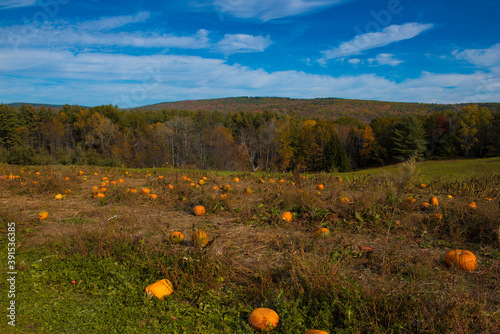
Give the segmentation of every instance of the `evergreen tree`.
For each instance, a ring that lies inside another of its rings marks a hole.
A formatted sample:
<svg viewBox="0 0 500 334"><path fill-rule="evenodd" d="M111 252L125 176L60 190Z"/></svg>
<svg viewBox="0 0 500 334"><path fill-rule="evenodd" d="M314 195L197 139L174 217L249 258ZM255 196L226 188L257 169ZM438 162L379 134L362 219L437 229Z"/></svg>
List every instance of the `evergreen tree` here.
<svg viewBox="0 0 500 334"><path fill-rule="evenodd" d="M391 138L392 138L392 151L395 158L402 161L406 160L416 154L417 159L421 159L426 149L425 132L421 121L415 115L407 115L402 118L400 123L396 124L393 130Z"/></svg>
<svg viewBox="0 0 500 334"><path fill-rule="evenodd" d="M323 168L329 172L332 172L336 170L340 172L346 172L351 170L350 160L349 159L347 153L341 143L338 135L336 132L332 132L330 139L326 144L324 149L323 156Z"/></svg>

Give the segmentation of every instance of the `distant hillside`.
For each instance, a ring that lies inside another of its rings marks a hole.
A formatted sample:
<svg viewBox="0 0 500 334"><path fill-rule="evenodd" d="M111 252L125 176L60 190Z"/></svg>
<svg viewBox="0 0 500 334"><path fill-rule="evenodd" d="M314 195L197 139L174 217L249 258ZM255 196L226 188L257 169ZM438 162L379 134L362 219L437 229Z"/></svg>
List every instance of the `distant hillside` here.
<svg viewBox="0 0 500 334"><path fill-rule="evenodd" d="M42 103L29 103L20 102L16 103L10 103L6 105L17 107L19 107L23 105L31 105L34 107L40 107L44 106L48 108L49 107L51 107L53 109L58 109L63 107L63 105L46 104Z"/></svg>
<svg viewBox="0 0 500 334"><path fill-rule="evenodd" d="M140 107L134 109L147 110L174 109L183 110L206 110L210 111L217 110L222 112L235 111L254 111L261 112L265 110L286 113L296 113L306 117L317 117L325 119L337 118L345 116L351 116L359 119L363 121L369 121L377 116L400 115L410 113L420 113L425 114L437 111L449 109L460 109L464 104L453 104L455 105L392 102L331 98L301 99L270 97L235 97L233 98L226 98L199 100L192 100L173 102L167 102ZM500 109L500 103L478 103L479 108L486 107L493 111Z"/></svg>

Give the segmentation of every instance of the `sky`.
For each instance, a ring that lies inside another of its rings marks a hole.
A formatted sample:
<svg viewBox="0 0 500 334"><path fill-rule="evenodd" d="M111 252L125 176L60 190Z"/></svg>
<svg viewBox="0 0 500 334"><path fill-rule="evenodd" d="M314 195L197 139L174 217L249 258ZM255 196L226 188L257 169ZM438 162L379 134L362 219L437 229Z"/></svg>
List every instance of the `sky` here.
<svg viewBox="0 0 500 334"><path fill-rule="evenodd" d="M178 1L109 0L0 0L0 103L21 102L91 106L112 104L122 108L129 108L162 102L243 96L270 96L300 98L328 97L388 101L434 103L463 103L500 102L500 0L192 0Z"/></svg>

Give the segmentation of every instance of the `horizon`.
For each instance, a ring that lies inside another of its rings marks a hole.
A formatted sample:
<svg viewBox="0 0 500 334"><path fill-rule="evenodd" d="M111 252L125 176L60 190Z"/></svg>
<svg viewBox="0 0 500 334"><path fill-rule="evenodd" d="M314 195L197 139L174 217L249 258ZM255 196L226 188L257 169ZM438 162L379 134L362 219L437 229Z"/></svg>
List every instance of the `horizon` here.
<svg viewBox="0 0 500 334"><path fill-rule="evenodd" d="M110 1L103 3L93 0L76 1L64 0L7 0L0 4L0 76L3 84L0 88L0 101L8 105L12 103L95 106L112 104L124 109L163 103L241 97L275 97L297 99L334 98L386 102L437 104L500 103L500 38L496 32L500 30L500 22L494 17L500 8L500 4L492 0L443 2L400 0L390 0L376 3L366 0L269 0L194 0L187 2L142 3Z"/></svg>
<svg viewBox="0 0 500 334"><path fill-rule="evenodd" d="M418 104L441 105L453 106L475 104L500 104L500 102L489 101L475 102L442 103L413 102L395 101L391 101L368 99L354 99L335 97L326 97L304 98L285 97L273 96L236 96L232 97L209 98L205 99L191 99L172 101L166 101L132 107L117 107L120 109L138 109L150 106L172 103L189 102L206 101L215 100L232 99L245 98L252 99L269 98L299 100L331 99L349 100L358 101L388 103L397 103ZM0 101L0 104L13 105L32 105L36 107L41 106L47 106L62 107L66 105L83 107L84 108L90 108L100 106L112 105L114 107L116 106L108 103L92 106L65 103L61 104L55 104L35 102L13 102L5 103Z"/></svg>

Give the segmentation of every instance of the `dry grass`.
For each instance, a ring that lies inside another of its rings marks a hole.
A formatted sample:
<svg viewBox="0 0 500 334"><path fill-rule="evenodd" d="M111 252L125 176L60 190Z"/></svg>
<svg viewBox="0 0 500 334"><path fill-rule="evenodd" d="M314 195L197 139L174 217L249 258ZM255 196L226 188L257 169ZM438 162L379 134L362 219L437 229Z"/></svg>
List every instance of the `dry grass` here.
<svg viewBox="0 0 500 334"><path fill-rule="evenodd" d="M264 177L247 174L239 174L240 182L233 182L233 176L200 172L180 173L154 173L82 167L85 176L78 176L79 168L53 167L27 168L3 166L4 174L21 175L18 179L0 181L0 217L5 221L15 221L22 236L21 251L45 245L60 253L96 254L104 258L136 251L147 264L153 276L160 273L169 277L179 290L200 284L216 291L236 290L241 301L254 305L283 306L284 300L275 297L281 292L309 310L325 310L321 303L328 301L338 324L368 333L375 332L398 331L398 325L407 324L401 331L423 332L492 333L500 327L500 290L497 283L500 278L499 230L500 226L499 193L500 179L498 175L470 181L434 183L424 190L417 187L418 175L410 166L391 177L362 177L340 182L333 175L319 174L304 178L298 175ZM469 249L479 257L479 269L470 273L447 267L443 261L443 254L451 248ZM122 178L126 181L109 187L104 199L93 198L92 186L99 185L105 175L110 181ZM206 230L211 241L202 251L195 248L189 238L195 228ZM170 245L168 238L173 231L182 231L187 241L181 246ZM419 205L432 196L438 196L441 205L424 212ZM333 235L327 239L315 239L311 237L319 227L328 227ZM158 198L126 192L131 189L149 188ZM207 215L197 217L191 213L195 204L207 207ZM285 211L292 211L295 219L290 223L283 222L278 215ZM207 177L206 183L197 188L181 178L186 175L196 184L203 176ZM45 222L35 216L44 209L51 214ZM72 190L61 201L53 198L66 189ZM418 201L412 205L406 202L408 194ZM473 200L479 207L474 210L466 205ZM247 196L242 189L252 187L253 194ZM349 197L350 203L340 202L342 196ZM316 186L320 183L326 187L318 193ZM319 319L326 315L303 315ZM442 219L434 218L435 213L444 214ZM373 253L362 247L373 247ZM170 261L158 261L159 256Z"/></svg>

